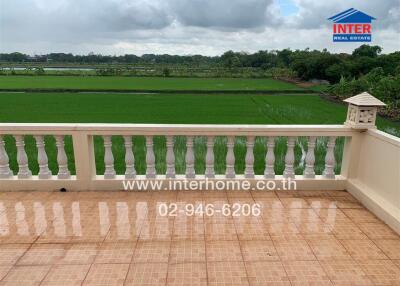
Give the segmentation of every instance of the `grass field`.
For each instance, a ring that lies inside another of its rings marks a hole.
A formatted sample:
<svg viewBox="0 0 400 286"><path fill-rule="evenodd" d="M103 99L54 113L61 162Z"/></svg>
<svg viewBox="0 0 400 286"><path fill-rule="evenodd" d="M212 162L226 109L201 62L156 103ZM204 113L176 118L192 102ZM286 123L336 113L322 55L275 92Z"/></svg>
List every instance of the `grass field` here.
<svg viewBox="0 0 400 286"><path fill-rule="evenodd" d="M324 100L316 95L211 95L171 94L156 95L109 93L0 93L0 122L15 122L102 123L174 123L191 124L198 123L221 124L341 124L345 119L347 107ZM145 174L145 152L144 137L138 136L133 138L137 173ZM226 138L219 137L215 143L216 173L225 173ZM115 168L121 175L124 171L124 154L123 139L116 135L113 139L113 150L115 158ZM165 172L165 138L158 135L155 139L156 167L159 173ZM262 174L264 169L265 145L265 138L257 138L255 148L255 173ZM178 173L183 173L185 169L184 159L185 155L185 137L175 137L176 168ZM201 174L205 168L205 138L200 137L195 140L196 171ZM275 151L277 173L282 173L284 166L284 157L286 150L286 138L278 138ZM238 172L244 172L245 138L237 138L235 148L236 162L235 167ZM46 137L46 145L50 167L53 173L57 173L55 141L53 137ZM29 135L26 139L26 148L29 155L29 164L34 173L38 171L35 142ZM316 150L316 170L319 175L323 171L326 140L319 138ZM296 173L301 174L303 169L301 158L307 147L306 138L299 138L295 149L296 159ZM98 175L104 173L103 154L104 150L101 137L95 137L95 149ZM400 125L378 117L377 125L380 129L400 136ZM15 140L7 135L6 148L10 155L10 164L13 170L17 171ZM74 165L71 138L66 139L66 148L70 161L70 168L74 173ZM336 171L340 169L341 156L344 139L339 137L335 151L339 165Z"/></svg>
<svg viewBox="0 0 400 286"><path fill-rule="evenodd" d="M118 90L196 90L207 91L214 90L218 91L227 90L301 90L296 85L271 79L215 78L183 78L139 77L118 77L114 76L106 77L92 76L88 77L80 76L0 76L0 89L63 89Z"/></svg>

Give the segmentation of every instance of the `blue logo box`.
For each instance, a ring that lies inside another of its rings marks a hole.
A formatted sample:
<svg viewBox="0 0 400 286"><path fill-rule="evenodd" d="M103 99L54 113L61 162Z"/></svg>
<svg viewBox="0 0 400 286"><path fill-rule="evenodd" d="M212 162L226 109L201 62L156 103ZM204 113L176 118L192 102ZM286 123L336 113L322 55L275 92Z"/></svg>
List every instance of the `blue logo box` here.
<svg viewBox="0 0 400 286"><path fill-rule="evenodd" d="M371 34L333 34L333 42L371 42L372 38Z"/></svg>

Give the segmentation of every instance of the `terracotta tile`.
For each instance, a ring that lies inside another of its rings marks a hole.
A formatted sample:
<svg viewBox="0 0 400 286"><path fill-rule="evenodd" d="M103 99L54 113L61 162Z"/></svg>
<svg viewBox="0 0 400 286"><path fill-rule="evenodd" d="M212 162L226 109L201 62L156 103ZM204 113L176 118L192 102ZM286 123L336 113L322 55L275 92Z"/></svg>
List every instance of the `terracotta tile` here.
<svg viewBox="0 0 400 286"><path fill-rule="evenodd" d="M286 209L281 209L277 208L279 209L263 209L261 215L264 222L267 223L287 222L289 221L289 219L290 215Z"/></svg>
<svg viewBox="0 0 400 286"><path fill-rule="evenodd" d="M48 272L51 266L16 266L18 267L13 267L3 279L1 282L1 286L8 286L8 285L12 286L19 285L17 286L39 285Z"/></svg>
<svg viewBox="0 0 400 286"><path fill-rule="evenodd" d="M93 264L90 269L84 281L83 285L123 285L129 269L129 264Z"/></svg>
<svg viewBox="0 0 400 286"><path fill-rule="evenodd" d="M251 191L252 196L254 199L261 198L276 198L278 197L274 191Z"/></svg>
<svg viewBox="0 0 400 286"><path fill-rule="evenodd" d="M50 265L59 262L65 254L66 252L67 245L61 244L35 244L18 260L17 265Z"/></svg>
<svg viewBox="0 0 400 286"><path fill-rule="evenodd" d="M199 223L188 220L187 222L175 223L174 226L173 231L172 240L204 240L205 238L205 227L204 223Z"/></svg>
<svg viewBox="0 0 400 286"><path fill-rule="evenodd" d="M316 260L316 258L313 253L311 249L305 240L274 240L274 245L276 249L278 254L282 260Z"/></svg>
<svg viewBox="0 0 400 286"><path fill-rule="evenodd" d="M348 223L352 223L351 219L347 216L345 214L342 210L336 208L332 208L328 209L316 209L314 210L316 214L320 217L323 222L329 224Z"/></svg>
<svg viewBox="0 0 400 286"><path fill-rule="evenodd" d="M321 266L318 261L284 261L283 264L290 281L292 285L332 285L327 274L325 272Z"/></svg>
<svg viewBox="0 0 400 286"><path fill-rule="evenodd" d="M97 253L98 245L94 244L82 243L78 243L80 244L71 244L67 250L64 256L61 260L56 263L60 264L89 264L93 263L94 260Z"/></svg>
<svg viewBox="0 0 400 286"><path fill-rule="evenodd" d="M233 223L225 224L208 224L208 222L205 226L205 236L206 240L210 241L213 240L238 240L238 237L236 233L236 229Z"/></svg>
<svg viewBox="0 0 400 286"><path fill-rule="evenodd" d="M377 217L367 210L365 209L342 209L342 210L352 221L356 223L371 222L379 223L380 221Z"/></svg>
<svg viewBox="0 0 400 286"><path fill-rule="evenodd" d="M13 265L1 265L0 268L0 280L7 275L7 274L10 270L12 266Z"/></svg>
<svg viewBox="0 0 400 286"><path fill-rule="evenodd" d="M265 224L265 225L270 236L273 240L277 240L284 239L282 240L295 239L301 239L303 238L300 233L300 232L296 226L293 222L276 222L278 223L273 223Z"/></svg>
<svg viewBox="0 0 400 286"><path fill-rule="evenodd" d="M351 197L336 197L337 203L336 201L337 206L341 209L352 208L350 209L361 208L359 209L364 208L355 198Z"/></svg>
<svg viewBox="0 0 400 286"><path fill-rule="evenodd" d="M220 199L227 199L227 193L224 191L205 190L204 190L202 193L203 193L203 199L219 198Z"/></svg>
<svg viewBox="0 0 400 286"><path fill-rule="evenodd" d="M167 285L173 286L174 285L180 285L207 286L207 269L205 261L204 263L188 263L170 264L168 267Z"/></svg>
<svg viewBox="0 0 400 286"><path fill-rule="evenodd" d="M129 270L128 274L126 278L125 285L140 286L165 286L166 284L168 265L167 263L137 263L131 264Z"/></svg>
<svg viewBox="0 0 400 286"><path fill-rule="evenodd" d="M267 209L275 209L284 208L284 206L279 198L256 198L255 201L255 203L259 204L262 209L262 210Z"/></svg>
<svg viewBox="0 0 400 286"><path fill-rule="evenodd" d="M209 286L225 285L240 286L249 285L248 282L245 266L244 266L243 262L228 262L207 262L208 284Z"/></svg>
<svg viewBox="0 0 400 286"><path fill-rule="evenodd" d="M371 240L367 240L363 239L365 240L342 240L341 242L348 252L353 258L357 260L380 259L387 259L387 257Z"/></svg>
<svg viewBox="0 0 400 286"><path fill-rule="evenodd" d="M289 221L291 221L297 224L300 224L306 222L318 222L322 223L322 221L317 214L315 210L311 209L302 209L297 208L293 209L287 209Z"/></svg>
<svg viewBox="0 0 400 286"><path fill-rule="evenodd" d="M303 222L296 225L299 230L300 233L304 238L309 239L331 239L333 238L332 225L317 221L316 222L310 221L308 221L310 222Z"/></svg>
<svg viewBox="0 0 400 286"><path fill-rule="evenodd" d="M391 259L400 259L400 240L398 239L396 240L376 240L374 241L381 250Z"/></svg>
<svg viewBox="0 0 400 286"><path fill-rule="evenodd" d="M367 275L370 280L376 285L400 285L400 269L390 260L368 260L364 261L360 261L359 263L364 271Z"/></svg>
<svg viewBox="0 0 400 286"><path fill-rule="evenodd" d="M94 263L98 264L99 263L131 263L135 247L135 243L125 242L127 243L121 242L104 242L99 248Z"/></svg>
<svg viewBox="0 0 400 286"><path fill-rule="evenodd" d="M280 198L281 201L284 207L290 209L296 209L301 208L299 209L305 208L309 208L311 207L308 202L304 199L300 198Z"/></svg>
<svg viewBox="0 0 400 286"><path fill-rule="evenodd" d="M169 263L179 263L200 262L206 262L206 258L205 241L193 241L187 240L189 241L173 241L171 245L171 249Z"/></svg>
<svg viewBox="0 0 400 286"><path fill-rule="evenodd" d="M178 191L177 198L178 201L185 201L195 199L197 199L201 200L203 197L203 192L201 191Z"/></svg>
<svg viewBox="0 0 400 286"><path fill-rule="evenodd" d="M66 286L80 286L84 280L89 270L90 265L54 265L51 269L45 278L41 285L46 286L57 286L61 285Z"/></svg>
<svg viewBox="0 0 400 286"><path fill-rule="evenodd" d="M399 268L400 270L400 260L392 260L393 263L396 264Z"/></svg>
<svg viewBox="0 0 400 286"><path fill-rule="evenodd" d="M289 279L283 266L281 262L277 261L261 261L257 262L246 262L245 266L246 266L249 281L251 286L274 286L272 285L281 286L291 286Z"/></svg>
<svg viewBox="0 0 400 286"><path fill-rule="evenodd" d="M351 259L351 257L349 254L339 241L335 239L328 239L326 240L309 240L308 242L314 254L317 258L318 260Z"/></svg>
<svg viewBox="0 0 400 286"><path fill-rule="evenodd" d="M383 223L361 223L357 225L359 226L359 228L371 239L378 239L376 240L383 239L400 239L400 235L399 237L390 227Z"/></svg>
<svg viewBox="0 0 400 286"><path fill-rule="evenodd" d="M134 253L133 260L134 263L143 263L164 262L168 262L170 251L170 242L158 241L153 241L141 242L141 241L137 243Z"/></svg>
<svg viewBox="0 0 400 286"><path fill-rule="evenodd" d="M228 261L242 261L243 259L239 243L238 241L206 241L206 255L207 261L211 262Z"/></svg>
<svg viewBox="0 0 400 286"><path fill-rule="evenodd" d="M334 285L345 285L364 286L373 285L371 281L368 278L366 274L362 269L355 261L351 260L328 260L320 262L323 268Z"/></svg>
<svg viewBox="0 0 400 286"><path fill-rule="evenodd" d="M264 224L260 223L256 224L251 224L235 225L237 234L239 240L269 240L271 239L268 232L267 228Z"/></svg>
<svg viewBox="0 0 400 286"><path fill-rule="evenodd" d="M351 222L340 222L333 225L332 226L332 232L335 236L337 238L342 240L347 239L368 239L368 238L361 230L357 225Z"/></svg>
<svg viewBox="0 0 400 286"><path fill-rule="evenodd" d="M0 244L0 265L11 265L15 264L20 257L27 251L30 246L30 244Z"/></svg>
<svg viewBox="0 0 400 286"><path fill-rule="evenodd" d="M311 198L307 198L305 199L310 206L314 209L325 209L329 208L336 209L337 207L337 200L333 198L325 197L315 197Z"/></svg>
<svg viewBox="0 0 400 286"><path fill-rule="evenodd" d="M245 191L240 190L236 191L227 191L227 197L230 198L252 198L251 192L249 191Z"/></svg>
<svg viewBox="0 0 400 286"><path fill-rule="evenodd" d="M138 222L126 223L114 226L111 226L109 231L105 239L104 238L104 242L136 242L139 238L144 223L145 222L142 221Z"/></svg>
<svg viewBox="0 0 400 286"><path fill-rule="evenodd" d="M240 244L241 249L244 261L274 261L279 260L279 257L274 246L272 241L241 241Z"/></svg>
<svg viewBox="0 0 400 286"><path fill-rule="evenodd" d="M172 239L173 225L173 221L168 219L161 219L161 220L153 222L145 222L142 227L141 230L139 237L139 240L148 241L148 240L157 241L168 241Z"/></svg>

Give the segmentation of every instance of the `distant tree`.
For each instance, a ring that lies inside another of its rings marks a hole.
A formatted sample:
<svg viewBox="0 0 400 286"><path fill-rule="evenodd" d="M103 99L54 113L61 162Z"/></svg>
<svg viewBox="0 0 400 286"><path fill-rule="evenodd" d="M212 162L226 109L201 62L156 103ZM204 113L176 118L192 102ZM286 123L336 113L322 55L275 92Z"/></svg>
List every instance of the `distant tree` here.
<svg viewBox="0 0 400 286"><path fill-rule="evenodd" d="M382 49L380 46L372 46L364 44L354 50L352 54L355 57L368 57L375 58L381 53Z"/></svg>

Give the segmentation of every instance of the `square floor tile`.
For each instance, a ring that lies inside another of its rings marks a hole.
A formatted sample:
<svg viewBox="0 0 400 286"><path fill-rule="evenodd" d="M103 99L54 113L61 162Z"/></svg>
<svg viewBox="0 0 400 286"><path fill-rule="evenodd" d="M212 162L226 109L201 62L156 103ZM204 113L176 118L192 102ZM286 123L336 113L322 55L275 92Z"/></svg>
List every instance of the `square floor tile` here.
<svg viewBox="0 0 400 286"><path fill-rule="evenodd" d="M6 276L10 269L11 269L12 265L0 265L0 280L4 277Z"/></svg>
<svg viewBox="0 0 400 286"><path fill-rule="evenodd" d="M352 222L339 222L331 226L332 228L332 232L335 236L337 238L342 240L345 239L368 239L368 238L357 225Z"/></svg>
<svg viewBox="0 0 400 286"><path fill-rule="evenodd" d="M318 261L284 261L283 264L290 281L292 285L332 285L327 275L323 269Z"/></svg>
<svg viewBox="0 0 400 286"><path fill-rule="evenodd" d="M154 241L144 242L139 241L136 246L133 256L133 263L144 263L163 262L167 263L169 258L171 242L158 241Z"/></svg>
<svg viewBox="0 0 400 286"><path fill-rule="evenodd" d="M206 240L210 241L213 240L238 240L238 237L236 231L235 225L232 223L220 224L212 224L206 223L205 228L205 234Z"/></svg>
<svg viewBox="0 0 400 286"><path fill-rule="evenodd" d="M47 265L43 265L41 266L19 266L13 267L3 279L1 282L1 286L24 286L39 285L48 272L51 266Z"/></svg>
<svg viewBox="0 0 400 286"><path fill-rule="evenodd" d="M80 286L84 280L89 270L90 265L54 265L51 269L45 278L41 285L46 286L57 286L61 285L66 286Z"/></svg>
<svg viewBox="0 0 400 286"><path fill-rule="evenodd" d="M228 261L242 261L243 259L239 243L238 241L206 241L206 253L207 261L211 262Z"/></svg>
<svg viewBox="0 0 400 286"><path fill-rule="evenodd" d="M279 260L279 257L272 241L241 241L240 244L243 257L245 261L274 261Z"/></svg>
<svg viewBox="0 0 400 286"><path fill-rule="evenodd" d="M387 259L388 257L370 240L342 240L341 242L353 258L357 260L382 259Z"/></svg>
<svg viewBox="0 0 400 286"><path fill-rule="evenodd" d="M173 231L172 240L204 240L205 238L205 227L204 223L193 222L193 221L188 220L187 222L175 223L174 226Z"/></svg>
<svg viewBox="0 0 400 286"><path fill-rule="evenodd" d="M77 244L71 244L60 261L56 262L59 264L89 264L93 263L94 260L97 253L98 246L97 244L79 243Z"/></svg>
<svg viewBox="0 0 400 286"><path fill-rule="evenodd" d="M382 222L378 223L360 223L359 226L362 231L371 239L378 239L376 240L383 239L400 239L400 236L395 233L392 229Z"/></svg>
<svg viewBox="0 0 400 286"><path fill-rule="evenodd" d="M98 264L99 263L131 263L136 243L128 242L104 242L99 248L94 263Z"/></svg>
<svg viewBox="0 0 400 286"><path fill-rule="evenodd" d="M206 262L206 258L205 241L188 241L173 241L171 245L171 251L170 256L169 263L179 263L200 262Z"/></svg>
<svg viewBox="0 0 400 286"><path fill-rule="evenodd" d="M397 267L393 261L389 260L364 260L359 262L362 268L367 275L370 280L376 285L400 285L400 268Z"/></svg>
<svg viewBox="0 0 400 286"><path fill-rule="evenodd" d="M67 249L68 245L62 244L35 244L18 260L17 265L51 265L60 261L65 254Z"/></svg>
<svg viewBox="0 0 400 286"><path fill-rule="evenodd" d="M110 285L108 286L117 285L123 285L129 269L129 264L93 264L90 269L84 281L83 285Z"/></svg>
<svg viewBox="0 0 400 286"><path fill-rule="evenodd" d="M328 260L320 262L323 268L334 285L343 285L362 286L366 286L373 285L372 281L368 277L362 269L355 261L351 260Z"/></svg>
<svg viewBox="0 0 400 286"><path fill-rule="evenodd" d="M316 260L316 258L313 253L307 242L304 240L274 240L274 244L276 249L279 256L282 260Z"/></svg>
<svg viewBox="0 0 400 286"><path fill-rule="evenodd" d="M246 262L245 264L248 275L248 279L251 286L287 286L291 285L289 279L283 266L281 262L277 261L261 261L257 262Z"/></svg>
<svg viewBox="0 0 400 286"><path fill-rule="evenodd" d="M207 286L207 269L205 261L204 263L187 263L171 264L168 266L167 285L171 286L175 285L179 286L184 285L203 286Z"/></svg>
<svg viewBox="0 0 400 286"><path fill-rule="evenodd" d="M0 244L0 265L11 265L15 264L20 257L27 251L30 246L30 244Z"/></svg>
<svg viewBox="0 0 400 286"><path fill-rule="evenodd" d="M265 225L268 232L272 240L278 240L282 239L284 240L291 239L300 239L304 238L301 235L299 230L293 222L277 222L273 223L266 223Z"/></svg>
<svg viewBox="0 0 400 286"><path fill-rule="evenodd" d="M369 222L373 222L378 223L380 222L378 218L373 214L369 211L365 209L342 209L343 212L354 222L358 223Z"/></svg>
<svg viewBox="0 0 400 286"><path fill-rule="evenodd" d="M280 198L280 199L282 203L285 208L294 209L310 208L311 207L310 205L305 199L301 198Z"/></svg>
<svg viewBox="0 0 400 286"><path fill-rule="evenodd" d="M324 240L309 240L308 242L313 252L319 261L320 260L324 260L328 259L332 260L337 259L351 259L351 257L344 247L343 246L338 240L334 239L328 239Z"/></svg>
<svg viewBox="0 0 400 286"><path fill-rule="evenodd" d="M396 239L398 240L374 240L374 241L381 250L391 259L399 259L400 261L400 239Z"/></svg>
<svg viewBox="0 0 400 286"><path fill-rule="evenodd" d="M130 265L129 271L124 285L141 286L165 286L166 284L168 265L167 263L135 263Z"/></svg>
<svg viewBox="0 0 400 286"><path fill-rule="evenodd" d="M249 285L245 267L243 262L228 262L207 262L208 285L213 286L225 285L240 286Z"/></svg>
<svg viewBox="0 0 400 286"><path fill-rule="evenodd" d="M235 225L237 234L239 240L270 240L271 238L269 234L266 226L262 223L258 223L254 224L253 223L251 224L247 224Z"/></svg>

